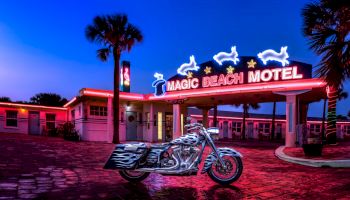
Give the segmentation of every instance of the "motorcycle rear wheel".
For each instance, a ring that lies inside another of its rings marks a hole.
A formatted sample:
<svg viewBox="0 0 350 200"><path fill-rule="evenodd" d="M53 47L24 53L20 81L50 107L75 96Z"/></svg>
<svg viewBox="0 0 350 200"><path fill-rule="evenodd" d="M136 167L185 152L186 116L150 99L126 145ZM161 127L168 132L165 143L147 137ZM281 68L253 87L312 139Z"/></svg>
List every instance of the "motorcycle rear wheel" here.
<svg viewBox="0 0 350 200"><path fill-rule="evenodd" d="M130 182L140 182L142 181L148 177L150 173L148 172L141 172L130 170L119 170L119 174L126 180Z"/></svg>
<svg viewBox="0 0 350 200"><path fill-rule="evenodd" d="M208 172L209 177L214 181L222 185L226 185L230 184L235 181L238 180L242 173L243 169L243 165L242 161L240 157L230 156L223 156L222 159L225 163L225 164L228 168L227 169L223 169L220 164L219 161L214 162ZM222 177L219 176L223 175L222 176Z"/></svg>

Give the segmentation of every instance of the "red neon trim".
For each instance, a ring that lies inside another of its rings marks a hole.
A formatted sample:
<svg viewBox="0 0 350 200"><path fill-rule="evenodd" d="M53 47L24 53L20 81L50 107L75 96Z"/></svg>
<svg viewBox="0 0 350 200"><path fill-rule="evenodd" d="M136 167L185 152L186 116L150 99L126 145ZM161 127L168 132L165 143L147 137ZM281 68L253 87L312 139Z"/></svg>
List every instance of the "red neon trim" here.
<svg viewBox="0 0 350 200"><path fill-rule="evenodd" d="M64 107L66 107L74 102L77 98L75 97L72 99L63 106Z"/></svg>
<svg viewBox="0 0 350 200"><path fill-rule="evenodd" d="M250 120L265 121L270 121L273 119L267 118L246 118L246 120ZM229 117L221 116L217 116L217 118L224 119L228 119L241 120L244 118L240 117ZM195 117L202 118L202 115L191 115L191 117ZM287 120L275 119L276 122L284 122ZM213 116L208 116L208 118L213 118Z"/></svg>
<svg viewBox="0 0 350 200"><path fill-rule="evenodd" d="M303 79L305 80L289 81L278 81L266 83L249 84L245 85L224 86L220 87L212 88L205 88L180 91L167 92L164 96L159 96L148 95L145 99L153 100L172 99L190 97L197 96L195 97L202 96L214 95L223 94L221 95L228 94L232 94L246 92L252 92L275 91L280 91L297 90L308 89L318 87L322 87L326 85L326 83L320 79Z"/></svg>
<svg viewBox="0 0 350 200"><path fill-rule="evenodd" d="M46 106L37 105L25 104L12 103L4 102L0 102L0 105L11 106L23 107L34 108L52 109L63 110L67 110L67 108L60 107Z"/></svg>
<svg viewBox="0 0 350 200"><path fill-rule="evenodd" d="M218 120L219 118L222 119L228 119L239 120L243 120L243 118L241 117L229 117L221 116L217 116ZM272 119L270 118L246 118L246 120L250 120L265 121L272 121ZM322 123L322 121L308 120L307 123ZM191 117L198 118L202 119L202 115L191 115ZM283 119L275 119L276 122L284 122L287 120ZM350 124L350 120L349 122L342 122L338 121L337 124ZM208 118L212 119L214 117L212 116L208 116ZM327 124L326 120L325 123L326 124Z"/></svg>
<svg viewBox="0 0 350 200"><path fill-rule="evenodd" d="M84 89L86 90L83 90L83 95L93 96L108 97L113 97L113 92L111 91L101 91L88 89ZM119 96L121 99L132 100L144 100L144 96L142 94L130 93L120 92Z"/></svg>

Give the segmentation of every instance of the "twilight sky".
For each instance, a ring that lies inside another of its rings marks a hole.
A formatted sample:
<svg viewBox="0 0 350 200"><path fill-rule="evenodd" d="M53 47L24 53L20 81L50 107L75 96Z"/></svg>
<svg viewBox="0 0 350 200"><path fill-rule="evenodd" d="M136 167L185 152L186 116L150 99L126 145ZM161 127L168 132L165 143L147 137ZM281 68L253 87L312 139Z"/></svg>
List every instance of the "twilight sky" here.
<svg viewBox="0 0 350 200"><path fill-rule="evenodd" d="M131 60L131 92L146 93L153 93L152 85L154 71L163 73L166 79L175 74L177 67L188 60L190 55L194 54L198 63L204 62L211 59L213 55L220 51L228 51L232 45L237 45L238 55L255 56L258 52L271 48L277 50L282 46L287 45L291 60L296 60L316 65L319 59L312 51L308 50L306 39L302 36L301 27L302 23L301 12L302 7L309 1L303 0L238 1L178 0L140 1L102 0L76 1L44 1L40 0L24 1L15 0L0 2L0 96L8 96L13 100L27 100L37 92L56 92L69 99L76 95L81 88L86 87L102 89L113 89L113 62L102 63L96 57L96 51L100 46L88 42L85 37L84 32L86 26L91 23L94 16L103 14L124 13L129 16L129 21L141 29L144 36L144 42L135 46L130 53L125 53L121 59ZM321 116L322 107L321 103L315 103L310 106L309 116ZM346 100L339 103L338 114L345 114L349 111L348 104L350 100ZM272 112L271 104L264 104L258 112L268 113ZM281 114L285 113L285 105L279 102L277 112ZM226 105L221 109L241 110ZM346 84L345 89L349 92L350 85Z"/></svg>

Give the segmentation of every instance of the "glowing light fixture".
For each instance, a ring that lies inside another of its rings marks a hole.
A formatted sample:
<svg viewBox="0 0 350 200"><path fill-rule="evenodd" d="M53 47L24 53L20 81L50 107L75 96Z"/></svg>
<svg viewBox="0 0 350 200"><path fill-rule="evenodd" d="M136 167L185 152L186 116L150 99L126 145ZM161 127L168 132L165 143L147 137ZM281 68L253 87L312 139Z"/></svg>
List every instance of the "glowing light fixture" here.
<svg viewBox="0 0 350 200"><path fill-rule="evenodd" d="M180 66L177 70L177 73L184 76L188 74L186 73L189 71L196 71L201 67L197 66L197 63L196 63L194 55L193 55L191 56L190 57L190 61L189 63L185 63Z"/></svg>
<svg viewBox="0 0 350 200"><path fill-rule="evenodd" d="M157 122L158 126L158 140L161 141L162 141L162 122L163 124L162 116L162 112L158 112L158 121L157 119L158 123Z"/></svg>
<svg viewBox="0 0 350 200"><path fill-rule="evenodd" d="M263 63L265 66L267 63L267 61L276 61L281 63L283 67L289 64L289 61L287 60L289 57L288 53L287 52L287 46L283 46L285 47L281 47L281 49L279 53L271 49L266 50L262 52L258 53L258 57Z"/></svg>
<svg viewBox="0 0 350 200"><path fill-rule="evenodd" d="M227 61L231 61L236 65L239 61L238 56L238 52L236 50L236 46L232 46L234 47L231 47L231 51L230 53L224 52L220 52L212 57L214 58L213 59L220 65L222 65L222 62Z"/></svg>

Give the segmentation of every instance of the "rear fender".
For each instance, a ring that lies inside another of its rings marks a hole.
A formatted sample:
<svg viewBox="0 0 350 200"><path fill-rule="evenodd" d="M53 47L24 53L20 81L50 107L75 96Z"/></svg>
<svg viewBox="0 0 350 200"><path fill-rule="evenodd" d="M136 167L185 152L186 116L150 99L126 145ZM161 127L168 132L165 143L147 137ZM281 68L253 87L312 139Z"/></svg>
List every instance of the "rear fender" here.
<svg viewBox="0 0 350 200"><path fill-rule="evenodd" d="M147 148L145 144L141 143L137 144L118 144L107 161L104 167L104 169L135 169L140 159L146 154L147 150Z"/></svg>
<svg viewBox="0 0 350 200"><path fill-rule="evenodd" d="M235 157L243 157L239 152L233 149L224 147L225 148L217 148L218 153L220 157L227 155ZM215 153L216 152L211 152L213 153L209 154L205 161L204 166L201 172L202 174L207 172L210 168L215 161L216 163L217 157Z"/></svg>

